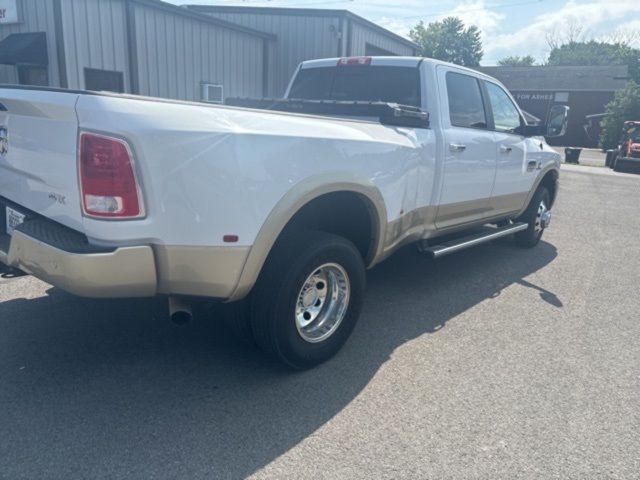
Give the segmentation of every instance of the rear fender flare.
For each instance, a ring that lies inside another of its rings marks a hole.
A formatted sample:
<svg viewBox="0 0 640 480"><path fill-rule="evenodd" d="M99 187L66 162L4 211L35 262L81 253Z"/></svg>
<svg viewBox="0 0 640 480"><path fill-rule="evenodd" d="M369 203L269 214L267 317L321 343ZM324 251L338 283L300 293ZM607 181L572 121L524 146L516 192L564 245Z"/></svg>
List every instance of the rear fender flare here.
<svg viewBox="0 0 640 480"><path fill-rule="evenodd" d="M370 267L381 257L384 244L384 239L387 223L387 217L384 199L380 191L370 180L347 174L339 175L333 173L316 176L306 179L295 186L277 203L268 216L261 228L252 246L237 285L228 301L235 301L243 298L248 294L255 283L272 248L280 235L289 222L300 209L311 201L323 195L338 192L352 192L360 195L364 198L371 213L375 224L372 229L374 237L373 242L373 255L367 261Z"/></svg>

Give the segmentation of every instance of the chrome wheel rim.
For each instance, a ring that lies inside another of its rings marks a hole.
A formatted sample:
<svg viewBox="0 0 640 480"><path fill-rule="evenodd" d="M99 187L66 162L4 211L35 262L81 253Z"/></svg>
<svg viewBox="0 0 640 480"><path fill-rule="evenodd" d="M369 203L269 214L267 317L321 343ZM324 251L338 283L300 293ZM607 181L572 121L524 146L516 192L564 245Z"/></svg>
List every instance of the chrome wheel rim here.
<svg viewBox="0 0 640 480"><path fill-rule="evenodd" d="M340 265L333 263L327 263L317 268L306 279L297 297L295 311L295 320L297 329L301 337L309 343L319 343L330 337L338 328L342 322L348 309L350 294L350 282L347 272Z"/></svg>
<svg viewBox="0 0 640 480"><path fill-rule="evenodd" d="M544 200L540 204L537 212L534 229L536 233L541 233L544 229L548 227L551 220L551 212L548 208Z"/></svg>

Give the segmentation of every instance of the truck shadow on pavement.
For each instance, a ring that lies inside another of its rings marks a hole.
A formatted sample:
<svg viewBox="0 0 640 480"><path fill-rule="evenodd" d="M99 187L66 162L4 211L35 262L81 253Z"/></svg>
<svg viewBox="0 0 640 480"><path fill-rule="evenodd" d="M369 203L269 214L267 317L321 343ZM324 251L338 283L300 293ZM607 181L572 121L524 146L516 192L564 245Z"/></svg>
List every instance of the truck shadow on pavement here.
<svg viewBox="0 0 640 480"><path fill-rule="evenodd" d="M342 352L329 363L306 373L289 373L264 358L256 349L239 344L221 323L199 315L187 327L177 327L162 319L162 305L156 300L129 300L107 301L78 299L53 288L39 298L10 300L0 304L0 470L0 476L35 478L243 478L270 463L318 430L357 397L398 347L424 334L437 333L460 314L515 283L540 291L540 300L561 308L562 302L552 293L523 279L551 263L557 255L555 247L543 242L534 250L521 250L503 243L487 245L433 262L408 247L368 273L367 297L360 323Z"/></svg>

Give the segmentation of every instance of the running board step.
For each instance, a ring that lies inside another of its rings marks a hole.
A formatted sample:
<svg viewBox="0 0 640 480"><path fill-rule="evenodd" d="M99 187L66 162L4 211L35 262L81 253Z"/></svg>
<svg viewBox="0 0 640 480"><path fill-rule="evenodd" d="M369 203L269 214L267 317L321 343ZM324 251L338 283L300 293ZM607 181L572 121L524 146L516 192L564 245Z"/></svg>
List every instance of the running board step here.
<svg viewBox="0 0 640 480"><path fill-rule="evenodd" d="M485 227L481 232L452 240L433 246L424 247L420 250L434 258L439 258L446 255L487 242L516 233L527 229L529 224L520 222L497 228L489 227Z"/></svg>

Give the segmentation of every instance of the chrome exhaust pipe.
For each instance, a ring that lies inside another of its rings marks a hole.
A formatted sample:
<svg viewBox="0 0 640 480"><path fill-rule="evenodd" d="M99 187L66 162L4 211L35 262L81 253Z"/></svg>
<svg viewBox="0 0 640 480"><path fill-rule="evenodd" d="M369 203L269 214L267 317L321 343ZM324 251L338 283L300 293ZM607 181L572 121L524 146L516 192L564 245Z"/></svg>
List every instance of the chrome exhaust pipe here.
<svg viewBox="0 0 640 480"><path fill-rule="evenodd" d="M177 297L169 297L168 301L169 311L170 318L173 323L177 325L184 325L190 322L193 316L192 313L191 305L187 303L181 299Z"/></svg>

